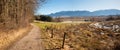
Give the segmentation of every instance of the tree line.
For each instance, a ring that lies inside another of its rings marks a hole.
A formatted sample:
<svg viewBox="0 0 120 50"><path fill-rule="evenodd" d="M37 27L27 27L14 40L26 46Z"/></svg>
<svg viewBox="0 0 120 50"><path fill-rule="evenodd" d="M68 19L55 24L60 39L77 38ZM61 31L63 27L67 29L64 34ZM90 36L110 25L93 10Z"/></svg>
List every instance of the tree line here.
<svg viewBox="0 0 120 50"><path fill-rule="evenodd" d="M34 16L34 12L39 3L42 4L40 3L44 2L44 0L0 0L0 30L4 30L8 29L6 30L17 29L27 27L29 25L30 21L33 17Z"/></svg>
<svg viewBox="0 0 120 50"><path fill-rule="evenodd" d="M54 21L52 17L48 15L36 15L35 18L36 20L41 21L49 22L53 22Z"/></svg>

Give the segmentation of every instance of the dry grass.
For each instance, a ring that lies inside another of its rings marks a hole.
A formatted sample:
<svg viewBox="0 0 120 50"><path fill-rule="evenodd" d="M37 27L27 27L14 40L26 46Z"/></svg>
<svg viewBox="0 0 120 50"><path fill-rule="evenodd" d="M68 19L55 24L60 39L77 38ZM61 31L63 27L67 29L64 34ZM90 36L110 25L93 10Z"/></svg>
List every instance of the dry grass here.
<svg viewBox="0 0 120 50"><path fill-rule="evenodd" d="M0 32L0 50L7 50L5 49L9 48L10 45L13 45L14 42L19 40L21 37L25 36L30 29L32 27L27 27L25 28L17 30L19 31L10 30L12 31L5 33L7 32L2 33L4 32Z"/></svg>
<svg viewBox="0 0 120 50"><path fill-rule="evenodd" d="M82 23L78 24L77 22L77 24L73 23L61 23L57 24L53 23L55 24L51 23L47 24L48 23L44 24L46 23L34 23L40 27L43 33L41 34L43 39L43 43L46 49L51 50L49 49L54 50L60 48L61 48L62 40L64 31L65 32L67 32L67 34L65 42L65 49L68 48L70 48L67 50L115 50L116 48L118 49L120 45L115 45L117 44L115 43L120 44L119 41L120 43L120 38L118 37L120 37L118 34L117 36L113 33L116 33L110 30L107 30L103 29L95 28L88 26L91 24L89 23ZM53 30L53 36L54 34L53 38L51 38L51 34ZM115 23L119 23L118 21L116 22L112 22ZM105 34L100 34L103 33ZM120 33L119 31L118 33ZM64 50L63 48L62 50Z"/></svg>

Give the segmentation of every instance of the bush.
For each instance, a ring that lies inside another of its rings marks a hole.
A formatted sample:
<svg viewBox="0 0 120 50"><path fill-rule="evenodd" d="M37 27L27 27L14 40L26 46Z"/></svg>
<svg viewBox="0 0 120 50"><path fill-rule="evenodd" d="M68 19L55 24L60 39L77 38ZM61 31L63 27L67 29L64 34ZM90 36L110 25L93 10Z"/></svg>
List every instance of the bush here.
<svg viewBox="0 0 120 50"><path fill-rule="evenodd" d="M106 21L114 20L115 19L111 16L107 18Z"/></svg>
<svg viewBox="0 0 120 50"><path fill-rule="evenodd" d="M37 18L35 19L41 21L45 21L49 22L53 21L52 17L45 15L42 15L34 17Z"/></svg>

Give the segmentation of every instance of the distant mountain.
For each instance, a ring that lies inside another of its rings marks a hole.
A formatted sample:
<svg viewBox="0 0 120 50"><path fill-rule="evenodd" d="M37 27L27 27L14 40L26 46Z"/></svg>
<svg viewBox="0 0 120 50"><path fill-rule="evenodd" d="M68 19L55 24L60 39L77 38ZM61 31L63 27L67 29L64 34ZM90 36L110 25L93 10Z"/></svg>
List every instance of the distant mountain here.
<svg viewBox="0 0 120 50"><path fill-rule="evenodd" d="M107 10L100 10L92 12L88 11L63 11L50 14L49 15L54 17L63 16L100 16L105 15L103 16L112 15L116 15L120 14L120 10L114 9L109 9Z"/></svg>

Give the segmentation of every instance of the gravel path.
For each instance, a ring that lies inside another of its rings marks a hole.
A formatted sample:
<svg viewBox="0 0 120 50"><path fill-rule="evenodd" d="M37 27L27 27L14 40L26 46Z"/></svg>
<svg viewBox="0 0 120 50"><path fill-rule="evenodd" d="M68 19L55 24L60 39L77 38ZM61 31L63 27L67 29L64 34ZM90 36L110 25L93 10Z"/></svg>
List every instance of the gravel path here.
<svg viewBox="0 0 120 50"><path fill-rule="evenodd" d="M17 42L9 49L7 50L44 50L44 48L42 46L40 35L40 31L38 27L32 24L33 26L33 30L32 28L31 32L27 33L29 34L27 35L21 39L21 40Z"/></svg>

